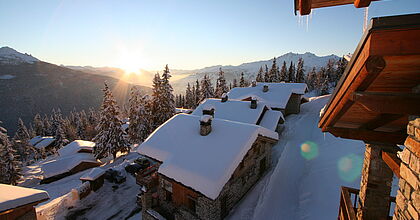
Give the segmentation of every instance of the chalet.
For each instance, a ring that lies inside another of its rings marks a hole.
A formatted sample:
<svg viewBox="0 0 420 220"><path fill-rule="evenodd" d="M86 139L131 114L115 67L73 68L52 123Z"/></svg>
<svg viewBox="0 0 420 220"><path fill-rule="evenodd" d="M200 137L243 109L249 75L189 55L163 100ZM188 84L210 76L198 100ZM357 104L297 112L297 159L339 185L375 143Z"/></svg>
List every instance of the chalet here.
<svg viewBox="0 0 420 220"><path fill-rule="evenodd" d="M258 180L271 165L271 148L278 140L278 133L256 125L214 118L209 115L200 116L183 114L177 114L161 126L139 146L138 152L157 162L151 168L148 176L140 175L138 182L143 182L141 199L143 219L159 219L163 217L167 219L223 219L233 207Z"/></svg>
<svg viewBox="0 0 420 220"><path fill-rule="evenodd" d="M58 152L60 156L67 156L72 155L78 153L92 153L95 145L95 143L93 142L81 140L76 140L72 142L59 149Z"/></svg>
<svg viewBox="0 0 420 220"><path fill-rule="evenodd" d="M227 95L220 99L207 99L200 104L191 114L199 116L210 114L215 118L252 124L259 125L274 131L278 131L279 125L284 123L284 119L283 114L279 111L274 111L269 108L264 102L260 102L256 99L249 101L229 100Z"/></svg>
<svg viewBox="0 0 420 220"><path fill-rule="evenodd" d="M420 117L420 14L407 15L373 18L369 27L363 36L331 98L323 111L318 126L325 132L329 132L338 137L360 140L364 141L366 145L360 188L356 189L342 187L338 219L389 219L391 203L396 203L392 219L420 219ZM390 196L391 188L394 175L399 178L399 187L396 198Z"/></svg>
<svg viewBox="0 0 420 220"><path fill-rule="evenodd" d="M42 168L43 174L43 179L41 180L41 184L48 183L58 180L67 176L72 175L81 171L91 168L96 167L101 165L101 163L97 161L93 154L89 153L77 153L72 155L64 156L60 156L53 160L47 163L43 164Z"/></svg>
<svg viewBox="0 0 420 220"><path fill-rule="evenodd" d="M87 173L81 177L80 176L80 180L84 183L85 182L89 182L91 187L93 191L97 191L100 187L101 188L104 182L104 178L105 170L104 170L101 168L97 167L92 169Z"/></svg>
<svg viewBox="0 0 420 220"><path fill-rule="evenodd" d="M300 108L302 97L307 91L307 85L304 83L257 83L250 87L238 87L234 88L227 94L229 98L239 100L247 101L251 101L252 97L256 97L258 101L263 102L269 107L273 110L281 111L286 116L290 114L296 114L300 112Z"/></svg>
<svg viewBox="0 0 420 220"><path fill-rule="evenodd" d="M54 147L55 139L54 137L48 136L42 137L44 136L37 136L29 140L29 144L36 148L38 151L42 151L49 152L52 147Z"/></svg>
<svg viewBox="0 0 420 220"><path fill-rule="evenodd" d="M6 219L4 220L13 219L37 219L35 210L34 206L49 199L49 195L46 191L33 189L3 184L0 184L0 219Z"/></svg>

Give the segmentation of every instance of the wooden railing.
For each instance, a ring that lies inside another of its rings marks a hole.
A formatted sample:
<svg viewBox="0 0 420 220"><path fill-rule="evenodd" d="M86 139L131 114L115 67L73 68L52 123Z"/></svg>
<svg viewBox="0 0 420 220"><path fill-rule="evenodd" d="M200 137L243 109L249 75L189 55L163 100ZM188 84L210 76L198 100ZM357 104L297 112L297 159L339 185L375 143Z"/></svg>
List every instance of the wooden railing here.
<svg viewBox="0 0 420 220"><path fill-rule="evenodd" d="M339 209L338 220L356 220L356 217L357 209L359 206L359 189L356 189L342 186L341 188L340 205ZM390 197L390 202L388 211L388 215L392 214L390 213L391 203L395 203L396 202L396 198L394 197ZM392 219L391 215L388 219Z"/></svg>

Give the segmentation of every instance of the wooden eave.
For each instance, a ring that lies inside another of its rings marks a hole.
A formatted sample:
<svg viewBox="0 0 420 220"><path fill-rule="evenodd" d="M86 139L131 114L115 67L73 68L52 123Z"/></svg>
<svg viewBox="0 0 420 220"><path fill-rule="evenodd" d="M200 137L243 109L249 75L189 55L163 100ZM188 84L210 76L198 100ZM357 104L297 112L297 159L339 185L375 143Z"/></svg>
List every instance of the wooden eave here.
<svg viewBox="0 0 420 220"><path fill-rule="evenodd" d="M354 53L344 73L330 99L319 122L318 126L325 132L329 132L338 137L354 139L370 142L379 142L397 144L403 144L406 136L406 128L408 121L408 115L420 115L420 94L413 92L413 87L419 89L420 81L420 14L373 18L369 28L363 36Z"/></svg>
<svg viewBox="0 0 420 220"><path fill-rule="evenodd" d="M357 8L368 7L372 1L380 1L378 0L294 0L295 10L295 16L297 11L299 11L301 16L302 15L306 15L310 14L311 10L312 9L319 8L336 6L343 5L352 4Z"/></svg>

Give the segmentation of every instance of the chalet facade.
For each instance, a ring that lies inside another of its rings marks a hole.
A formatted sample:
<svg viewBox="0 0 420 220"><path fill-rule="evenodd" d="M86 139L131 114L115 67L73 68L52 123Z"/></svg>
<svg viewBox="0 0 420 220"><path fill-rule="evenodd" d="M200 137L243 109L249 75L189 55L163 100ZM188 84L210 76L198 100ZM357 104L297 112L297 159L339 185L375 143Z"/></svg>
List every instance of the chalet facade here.
<svg viewBox="0 0 420 220"><path fill-rule="evenodd" d="M364 35L355 52L322 115L319 122L319 126L325 132L329 132L338 137L360 140L364 141L366 145L360 189L342 188L340 203L339 219L390 219L390 212L393 211L392 219L420 219L420 72L420 14L373 18L369 28ZM390 196L393 176L399 177L399 187L396 198ZM395 209L391 210L391 203L395 203ZM355 199L351 198L351 194L355 194Z"/></svg>
<svg viewBox="0 0 420 220"><path fill-rule="evenodd" d="M35 208L36 205L49 199L49 195L46 191L9 185L5 184L0 184L0 219L8 220L17 219L33 220L37 219Z"/></svg>
<svg viewBox="0 0 420 220"><path fill-rule="evenodd" d="M237 100L247 101L251 101L254 96L258 101L259 101L264 103L273 110L281 111L285 116L292 114L298 114L300 111L300 106L302 102L302 97L307 91L307 85L304 83L257 83L250 87L238 87L234 88L227 94L229 98Z"/></svg>
<svg viewBox="0 0 420 220"><path fill-rule="evenodd" d="M259 179L271 165L271 147L277 142L278 134L260 126L213 118L208 115L201 116L178 114L172 118L159 128L139 147L139 152L155 161L154 165L137 175L137 182L141 184L143 193L141 199L143 219L158 219L162 217L169 219L223 219L233 207Z"/></svg>

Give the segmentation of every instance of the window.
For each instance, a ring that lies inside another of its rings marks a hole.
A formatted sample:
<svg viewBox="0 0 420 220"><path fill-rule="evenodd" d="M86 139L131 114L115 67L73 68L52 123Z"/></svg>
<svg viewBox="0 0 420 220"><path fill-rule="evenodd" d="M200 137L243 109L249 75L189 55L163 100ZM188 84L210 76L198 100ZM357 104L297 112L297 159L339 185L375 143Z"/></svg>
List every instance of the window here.
<svg viewBox="0 0 420 220"><path fill-rule="evenodd" d="M188 195L187 196L187 205L188 209L194 213L196 213L196 199Z"/></svg>
<svg viewBox="0 0 420 220"><path fill-rule="evenodd" d="M172 193L167 190L163 190L165 191L165 201L170 202L172 201Z"/></svg>

